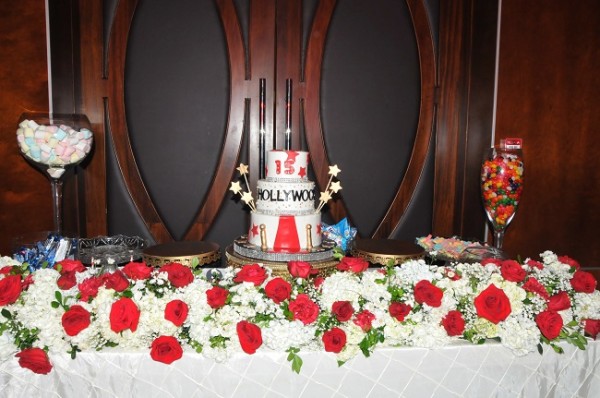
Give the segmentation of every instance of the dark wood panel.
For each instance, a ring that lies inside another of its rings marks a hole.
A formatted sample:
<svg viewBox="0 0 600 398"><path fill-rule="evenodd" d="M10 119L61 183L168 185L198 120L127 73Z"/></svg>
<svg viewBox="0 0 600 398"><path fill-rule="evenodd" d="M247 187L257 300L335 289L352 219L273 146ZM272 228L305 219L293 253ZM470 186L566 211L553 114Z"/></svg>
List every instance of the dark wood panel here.
<svg viewBox="0 0 600 398"><path fill-rule="evenodd" d="M440 236L458 235L471 239L483 240L485 223L479 188L479 169L484 149L488 147L491 140L494 91L497 1L460 0L441 3L439 77L439 102L437 116L434 223L433 233Z"/></svg>
<svg viewBox="0 0 600 398"><path fill-rule="evenodd" d="M27 232L49 230L53 227L50 185L45 176L26 161L21 155L16 142L16 129L20 114L26 111L48 111L48 80L46 56L46 39L44 2L28 0L17 2L0 2L0 108L0 153L4 166L0 170L0 255L12 255L12 239Z"/></svg>
<svg viewBox="0 0 600 398"><path fill-rule="evenodd" d="M600 89L600 3L596 1L563 2L559 1L535 2L523 2L516 0L503 0L502 5L502 19L499 66L496 141L506 136L519 136L524 138L525 182L522 200L515 218L506 233L505 249L514 255L537 257L540 252L547 249L574 257L587 266L600 266L600 235L596 232L600 221L600 157L599 125Z"/></svg>

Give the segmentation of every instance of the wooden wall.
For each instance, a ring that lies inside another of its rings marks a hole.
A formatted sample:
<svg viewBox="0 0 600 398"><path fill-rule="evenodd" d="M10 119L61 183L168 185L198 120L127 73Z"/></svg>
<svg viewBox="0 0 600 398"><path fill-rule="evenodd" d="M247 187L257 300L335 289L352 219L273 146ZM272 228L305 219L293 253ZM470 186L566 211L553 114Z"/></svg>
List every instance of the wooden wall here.
<svg viewBox="0 0 600 398"><path fill-rule="evenodd" d="M597 138L600 52L600 3L592 0L569 2L555 0L544 2L502 1L496 117L494 121L494 79L498 2L478 0L410 1L399 3L381 1L397 20L415 19L415 10L421 12L416 35L426 19L432 33L435 76L435 88L426 88L425 102L435 107L435 136L427 152L417 151L428 156L422 173L412 174L410 185L419 179L414 195L408 190L398 191L400 180L381 182L378 220L395 196L410 210L415 203L430 205L431 213L419 208L403 219L403 211L393 210L386 225L368 218L365 204L350 189L355 182L346 179L346 198L365 235L404 237L431 231L437 235L483 238L483 211L479 202L477 174L482 150L489 145L494 128L497 137L520 136L525 139L526 182L522 205L506 236L505 249L513 255L534 256L547 248L576 258L586 266L598 266L600 239L594 229L600 223L600 150ZM108 63L110 57L123 63L119 49L109 45L117 1L79 1L51 2L57 20L69 16L74 30L57 29L55 38L67 38L54 51L74 56L66 62L57 61L55 103L61 110L86 112L97 132L94 161L86 166L84 183L69 195L85 217L74 223L87 235L152 230L138 216L135 206L120 214L114 204L132 205L128 191L106 182L123 181L122 168L114 154L112 135L123 137L124 121L109 120L110 96L124 89L120 80L110 80L115 67L132 70L137 62L144 62L144 54L132 64ZM0 83L0 155L10 167L0 169L0 253L9 253L11 239L23 232L51 229L50 187L44 177L24 161L17 151L14 128L19 114L25 110L44 110L48 108L44 14L43 3L30 0L0 3ZM330 22L330 39L323 50L324 108L313 110L312 127L302 124L298 107L293 124L308 132L315 144L325 128L324 145L329 152L316 154L321 166L359 152L365 144L336 133L344 130L344 120L364 132L351 99L352 91L343 91L365 65L339 62L354 50L343 29L352 29L353 15L366 15L365 25L350 31L360 40L363 52L375 47L368 41L385 32L384 23L376 33L369 29L369 18L378 19L377 10L359 12L360 4L344 0L301 1L275 15L253 14L246 1L217 1L203 4L212 23L231 23L220 33L240 31L239 42L246 46L268 34L280 35L280 44L306 55L312 18L293 19L295 33L260 22L289 17L300 10L306 16L313 16L317 7L337 8ZM223 205L228 214L212 231L201 217L189 237L214 237L225 241L238 232L235 223L243 223L238 204L228 198ZM394 36L398 39L378 55L392 56L420 62L419 73L423 73L423 51L409 48L394 52L405 36ZM257 112L250 104L256 94L252 76L242 70L243 114ZM247 137L235 144L245 162L253 159ZM213 172L200 164L200 185L210 186ZM289 59L271 66L276 69L299 73ZM239 23L231 16L220 20L224 8L236 5ZM229 108L209 114L225 127ZM143 43L139 36L150 19L133 26L134 39ZM417 132L417 121L403 117L405 131ZM318 96L310 84L300 87L298 95ZM127 37L130 22L122 18L116 26ZM251 121L244 125L238 111L235 121L241 130L252 127ZM230 43L221 55L228 64L233 50ZM340 65L351 65L355 74L341 75ZM200 133L223 137L225 128ZM385 166L375 165L371 174L384 175ZM345 214L346 205L334 207L333 216ZM190 225L180 224L175 235L181 237ZM272 115L269 124L281 123L281 115ZM144 101L144 90L128 92ZM255 47L253 55L259 54L273 48ZM132 117L134 125L143 126L143 119ZM196 205L203 203L205 191L200 192ZM361 80L354 88L366 92ZM376 109L365 113L372 118L378 114ZM121 2L135 8L138 1ZM358 162L340 168L353 170ZM214 163L218 159L209 157L201 160ZM389 63L380 64L390 74ZM405 100L393 102L395 109ZM271 98L275 110L278 99ZM322 18L320 28L328 26ZM141 206L152 205L142 199ZM225 104L232 92L226 92Z"/></svg>
<svg viewBox="0 0 600 398"><path fill-rule="evenodd" d="M496 141L505 136L524 137L525 179L522 202L515 218L506 233L505 248L514 255L536 256L543 250L550 249L560 254L568 254L587 266L600 266L600 169L600 6L599 1L537 1L503 0L499 60Z"/></svg>
<svg viewBox="0 0 600 398"><path fill-rule="evenodd" d="M46 31L44 1L24 0L16 2L4 1L0 2L0 158L2 162L0 169L0 255L8 255L12 254L12 241L15 237L33 231L52 230L52 211L50 185L45 176L31 166L20 154L16 141L16 128L20 114L26 111L48 111L48 80L46 54Z"/></svg>

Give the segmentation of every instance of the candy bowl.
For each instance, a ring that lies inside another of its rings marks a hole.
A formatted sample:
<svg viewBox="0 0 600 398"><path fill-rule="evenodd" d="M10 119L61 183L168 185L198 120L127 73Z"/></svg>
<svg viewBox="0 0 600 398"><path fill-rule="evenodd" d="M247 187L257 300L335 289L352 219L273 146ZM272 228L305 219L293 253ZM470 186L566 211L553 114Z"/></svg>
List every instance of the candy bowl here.
<svg viewBox="0 0 600 398"><path fill-rule="evenodd" d="M494 238L494 245L495 249L501 249L506 228L514 218L520 202L523 188L524 161L521 149L508 147L503 145L490 148L484 156L481 169L481 191L483 204L488 220L492 226Z"/></svg>
<svg viewBox="0 0 600 398"><path fill-rule="evenodd" d="M136 261L142 259L142 251L146 248L147 244L146 240L140 237L134 236L117 235L113 236L100 236L93 238L83 238L78 241L78 257L81 262L94 267L99 264L103 270L109 269L114 270L118 266L123 265L130 261Z"/></svg>
<svg viewBox="0 0 600 398"><path fill-rule="evenodd" d="M62 202L63 180L67 168L71 168L83 161L90 153L93 143L93 134L90 128L90 123L85 115L75 114L58 114L34 112L22 113L19 120L16 134L19 147L26 160L45 173L51 182L53 205L54 232L60 235L62 227Z"/></svg>

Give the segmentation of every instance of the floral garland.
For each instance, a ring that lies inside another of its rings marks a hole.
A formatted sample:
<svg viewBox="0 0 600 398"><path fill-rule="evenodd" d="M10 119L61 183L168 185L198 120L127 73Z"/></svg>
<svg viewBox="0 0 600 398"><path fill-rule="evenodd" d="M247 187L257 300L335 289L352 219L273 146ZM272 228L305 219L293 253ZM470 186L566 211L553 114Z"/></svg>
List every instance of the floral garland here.
<svg viewBox="0 0 600 398"><path fill-rule="evenodd" d="M326 277L318 276L308 262L288 263L289 279L273 276L270 270L256 264L223 269L220 279L210 279L180 264L172 263L157 269L133 261L114 273L98 275L77 261L64 260L53 269L40 269L31 274L26 266L6 257L0 258L0 362L17 357L20 366L41 374L48 374L52 368L50 357L53 353L70 352L73 359L79 351L118 346L135 350L148 350L154 360L169 364L182 357L184 350L193 350L217 361L225 361L238 351L250 354L266 349L287 352L293 370L299 373L302 365L300 351L321 350L335 354L340 365L360 353L368 357L377 346L408 346L439 348L460 339L479 344L494 338L517 355L543 350L544 343L561 353L558 342L564 340L584 350L587 342L585 334L595 338L600 331L600 296L595 278L570 258L547 251L541 254L541 262L529 259L522 263L512 260L486 260L479 263L456 263L451 267L439 267L420 260L410 260L399 266L390 265L377 271L367 270L369 264L362 259L343 257L334 273Z"/></svg>

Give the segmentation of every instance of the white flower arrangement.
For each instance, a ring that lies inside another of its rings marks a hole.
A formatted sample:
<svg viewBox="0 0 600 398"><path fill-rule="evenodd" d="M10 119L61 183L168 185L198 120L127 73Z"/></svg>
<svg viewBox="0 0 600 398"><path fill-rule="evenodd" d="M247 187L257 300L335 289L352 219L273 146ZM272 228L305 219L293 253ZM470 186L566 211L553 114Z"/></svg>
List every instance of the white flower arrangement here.
<svg viewBox="0 0 600 398"><path fill-rule="evenodd" d="M341 364L361 353L367 357L378 346L406 346L439 348L461 339L480 344L489 339L496 339L518 356L542 350L545 343L560 352L557 341L564 340L584 350L586 343L585 333L595 338L600 331L600 295L594 278L571 259L544 252L539 263L528 258L523 264L507 261L487 261L480 263L456 263L449 267L439 267L418 259L372 271L357 260L324 277L291 275L287 280L276 276L259 264L223 269L219 279L206 278L199 269L194 276L190 269L177 264L153 270L142 263L131 263L115 274L98 275L76 262L61 263L57 269L40 269L30 274L27 266L3 257L0 261L0 361L10 360L17 353L21 365L41 374L51 370L50 357L55 353L106 349L116 346L132 350L149 350L153 359L167 364L181 357L183 351L194 351L220 362L242 352L250 354L262 349L286 352L294 370L299 372L302 364L300 351L323 350L334 353ZM27 361L27 356L44 354L48 364L42 368ZM297 263L294 269L311 266Z"/></svg>

